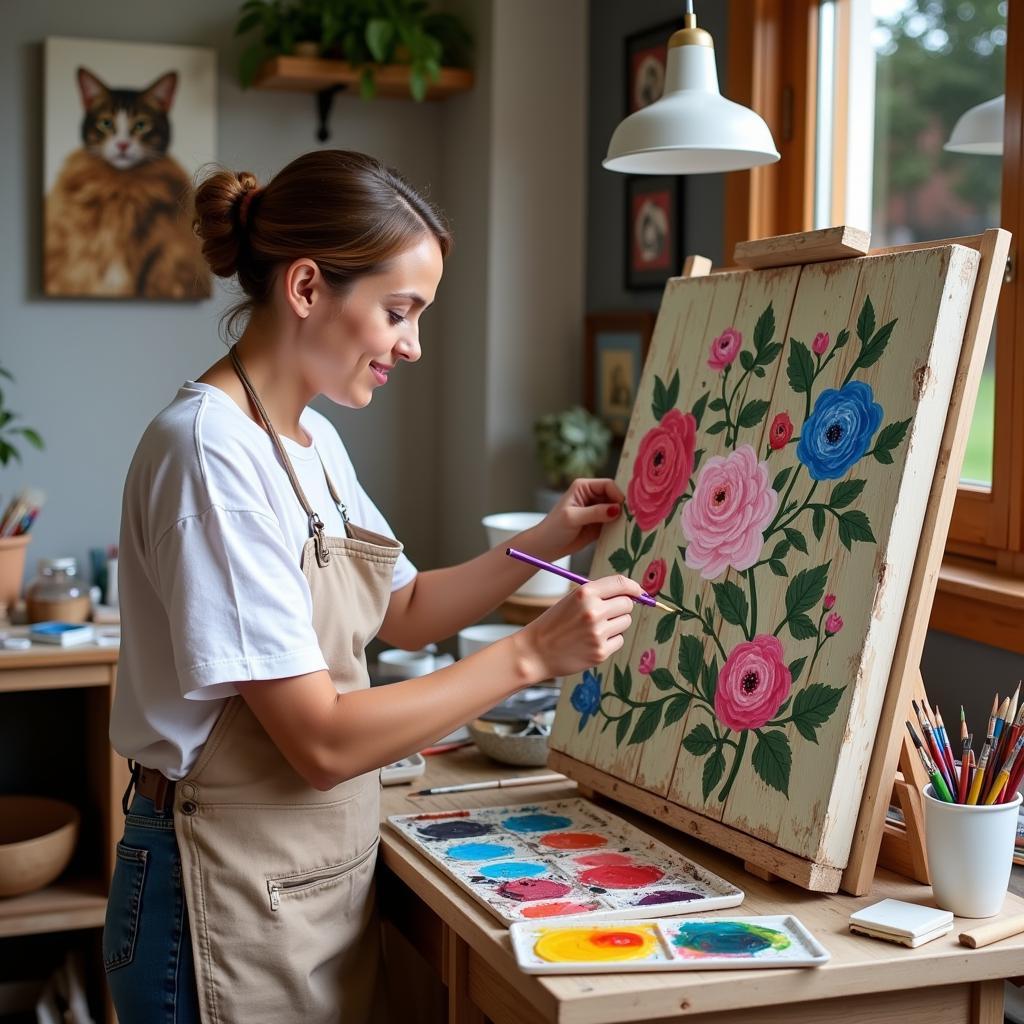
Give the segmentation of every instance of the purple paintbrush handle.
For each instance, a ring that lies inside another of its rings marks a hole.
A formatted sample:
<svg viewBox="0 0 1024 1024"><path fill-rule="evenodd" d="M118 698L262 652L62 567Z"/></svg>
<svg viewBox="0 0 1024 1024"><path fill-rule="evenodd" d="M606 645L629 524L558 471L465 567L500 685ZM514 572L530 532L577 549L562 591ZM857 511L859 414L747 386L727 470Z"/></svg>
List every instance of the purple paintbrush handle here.
<svg viewBox="0 0 1024 1024"><path fill-rule="evenodd" d="M538 569L545 570L570 581L581 585L591 582L588 578L516 549L510 547L505 549L508 556L530 565ZM656 599L645 593L640 596L631 598L636 602L651 607L656 607Z"/></svg>

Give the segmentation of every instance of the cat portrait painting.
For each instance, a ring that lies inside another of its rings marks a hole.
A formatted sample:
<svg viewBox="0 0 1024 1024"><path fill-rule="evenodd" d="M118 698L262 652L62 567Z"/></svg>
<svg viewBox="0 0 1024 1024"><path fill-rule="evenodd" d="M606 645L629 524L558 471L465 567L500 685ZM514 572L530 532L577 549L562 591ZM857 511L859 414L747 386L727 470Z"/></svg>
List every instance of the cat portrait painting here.
<svg viewBox="0 0 1024 1024"><path fill-rule="evenodd" d="M204 49L70 39L46 40L46 170L43 287L46 296L188 300L203 299L211 294L210 278L192 228L191 198L195 171L214 158L215 75L212 52Z"/></svg>

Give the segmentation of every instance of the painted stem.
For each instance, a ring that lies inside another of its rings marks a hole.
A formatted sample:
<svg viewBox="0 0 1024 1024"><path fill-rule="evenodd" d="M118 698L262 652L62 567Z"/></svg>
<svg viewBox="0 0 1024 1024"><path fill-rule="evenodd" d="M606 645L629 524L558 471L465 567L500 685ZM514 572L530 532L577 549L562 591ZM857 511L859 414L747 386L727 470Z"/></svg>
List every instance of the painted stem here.
<svg viewBox="0 0 1024 1024"><path fill-rule="evenodd" d="M752 640L756 633L757 617L757 599L756 588L753 567L747 571L750 590L750 604L751 608L750 627L748 634L748 640Z"/></svg>
<svg viewBox="0 0 1024 1024"><path fill-rule="evenodd" d="M733 765L728 778L723 788L720 792L718 799L720 803L724 803L727 799L737 775L745 748L747 739L748 732L745 730L741 732L739 742L736 748Z"/></svg>

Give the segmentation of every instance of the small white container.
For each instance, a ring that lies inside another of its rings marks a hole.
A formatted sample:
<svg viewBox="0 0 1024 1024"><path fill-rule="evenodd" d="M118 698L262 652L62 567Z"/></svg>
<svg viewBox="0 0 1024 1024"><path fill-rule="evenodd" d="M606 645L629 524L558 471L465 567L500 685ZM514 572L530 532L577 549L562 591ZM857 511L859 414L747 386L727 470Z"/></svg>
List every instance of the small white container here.
<svg viewBox="0 0 1024 1024"><path fill-rule="evenodd" d="M497 641L512 635L520 630L522 626L509 624L492 624L484 623L465 628L458 633L458 653L460 659L467 657Z"/></svg>
<svg viewBox="0 0 1024 1024"><path fill-rule="evenodd" d="M509 542L519 534L538 525L545 517L545 513L527 512L513 512L489 515L483 518L482 523L486 530L490 547L501 545L509 546ZM539 570L514 593L522 597L544 597L559 596L569 592L570 582L550 572ZM553 563L568 570L570 563L570 555Z"/></svg>
<svg viewBox="0 0 1024 1024"><path fill-rule="evenodd" d="M934 895L938 905L960 917L983 918L995 916L1000 912L1007 891L1011 870L1018 811L1022 798L1019 793L1009 803L987 806L949 803L935 797L930 783L925 789L926 848Z"/></svg>
<svg viewBox="0 0 1024 1024"><path fill-rule="evenodd" d="M449 655L438 655L435 649L427 648L415 651L408 651L398 648L382 650L377 657L378 673L384 678L390 680L401 680L430 674L453 663L454 659Z"/></svg>

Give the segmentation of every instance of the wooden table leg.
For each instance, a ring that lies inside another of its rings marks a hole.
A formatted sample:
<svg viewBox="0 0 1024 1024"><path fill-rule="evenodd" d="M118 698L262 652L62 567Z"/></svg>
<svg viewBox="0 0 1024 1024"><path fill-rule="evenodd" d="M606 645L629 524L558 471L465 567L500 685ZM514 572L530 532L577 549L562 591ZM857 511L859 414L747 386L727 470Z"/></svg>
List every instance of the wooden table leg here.
<svg viewBox="0 0 1024 1024"><path fill-rule="evenodd" d="M448 992L448 1024L485 1024L486 1018L469 996L469 945L452 929L446 927L444 940L445 946L445 976Z"/></svg>
<svg viewBox="0 0 1024 1024"><path fill-rule="evenodd" d="M971 1024L1003 1024L1004 1018L1004 981L1000 979L976 982L971 985L970 1018Z"/></svg>

